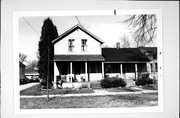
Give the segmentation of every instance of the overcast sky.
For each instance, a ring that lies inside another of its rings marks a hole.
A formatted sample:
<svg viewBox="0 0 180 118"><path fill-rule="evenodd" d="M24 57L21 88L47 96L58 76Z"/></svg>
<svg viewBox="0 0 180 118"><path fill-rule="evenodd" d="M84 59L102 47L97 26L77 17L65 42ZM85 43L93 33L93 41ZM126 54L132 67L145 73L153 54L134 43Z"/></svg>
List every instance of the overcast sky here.
<svg viewBox="0 0 180 118"><path fill-rule="evenodd" d="M105 42L103 45L106 45L111 47L115 46L116 42L120 42L120 38L124 36L122 35L127 35L131 41L132 39L130 29L129 30L128 24L121 22L129 16L119 15L114 15L112 16L77 16L81 24L88 30ZM38 59L36 58L36 54L38 50L38 43L40 38L41 32L41 28L43 24L43 21L48 17L21 17L19 20L19 33L20 53L23 53L27 55L29 60ZM49 18L53 19L52 20L55 26L57 27L58 33L60 35L75 25L79 23L75 16L54 16Z"/></svg>

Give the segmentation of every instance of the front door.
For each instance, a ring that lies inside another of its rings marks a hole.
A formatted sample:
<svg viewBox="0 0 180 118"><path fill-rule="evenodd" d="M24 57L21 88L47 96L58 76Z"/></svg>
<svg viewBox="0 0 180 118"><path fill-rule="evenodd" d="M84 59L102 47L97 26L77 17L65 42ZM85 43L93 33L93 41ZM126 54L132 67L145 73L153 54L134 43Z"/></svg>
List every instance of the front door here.
<svg viewBox="0 0 180 118"><path fill-rule="evenodd" d="M79 82L84 81L85 77L85 62L73 62L73 71L74 77L73 78L73 82Z"/></svg>

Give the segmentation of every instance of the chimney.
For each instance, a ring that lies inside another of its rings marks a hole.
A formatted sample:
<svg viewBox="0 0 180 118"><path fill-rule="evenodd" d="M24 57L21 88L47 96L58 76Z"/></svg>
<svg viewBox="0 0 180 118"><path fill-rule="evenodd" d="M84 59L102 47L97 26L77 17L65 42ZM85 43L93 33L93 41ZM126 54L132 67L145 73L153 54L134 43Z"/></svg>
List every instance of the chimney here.
<svg viewBox="0 0 180 118"><path fill-rule="evenodd" d="M120 42L117 42L116 44L116 48L119 49L120 47Z"/></svg>

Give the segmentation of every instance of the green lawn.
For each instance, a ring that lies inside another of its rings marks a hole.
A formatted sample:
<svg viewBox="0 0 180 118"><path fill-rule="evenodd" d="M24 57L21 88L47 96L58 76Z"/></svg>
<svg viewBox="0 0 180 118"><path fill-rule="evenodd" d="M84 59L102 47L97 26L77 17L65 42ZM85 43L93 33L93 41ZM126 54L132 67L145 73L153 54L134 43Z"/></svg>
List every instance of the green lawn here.
<svg viewBox="0 0 180 118"><path fill-rule="evenodd" d="M58 94L72 94L87 93L93 93L95 92L91 89L85 88L81 89L76 90L75 88L75 90L71 89L53 89L49 90L49 94L53 95ZM41 95L45 95L47 94L47 90L41 90L41 85L36 85L34 86L33 86L27 89L20 91L20 95L32 95L36 96Z"/></svg>
<svg viewBox="0 0 180 118"><path fill-rule="evenodd" d="M88 93L94 93L94 91L92 91L97 89L83 88L81 89L53 89L49 90L49 94L53 95L60 94L73 94ZM24 95L28 95L32 96L30 95L36 96L41 95L45 95L47 94L47 90L41 90L41 85L36 85L34 86L24 90L20 91L20 95L22 96ZM113 88L103 89L110 92L133 92L142 91L137 89L125 87L123 88ZM101 88L96 88L99 89Z"/></svg>
<svg viewBox="0 0 180 118"><path fill-rule="evenodd" d="M127 87L121 88L112 88L104 89L99 87L98 83L92 84L94 86L90 86L92 87L92 89L88 88L76 89L53 89L49 90L49 94L53 95L62 94L72 94L87 93L94 93L94 90L98 89L102 89L107 91L110 92L136 92L141 91L140 89L136 88ZM28 95L32 96L30 95L36 96L41 95L45 95L47 94L47 90L41 90L41 85L39 84L40 85L36 85L27 89L20 91L20 95L22 96L24 95ZM147 87L147 86L143 88L142 86L141 89L157 90L153 87L151 86Z"/></svg>
<svg viewBox="0 0 180 118"><path fill-rule="evenodd" d="M157 106L158 104L158 94L156 93L147 94L149 93L143 93L145 94L135 94L121 95L117 95L99 96L93 96L75 97L57 97L53 98L48 101L47 100L44 96L44 98L20 98L20 108L23 109L50 109L69 108L107 108L126 107L136 107L153 106Z"/></svg>

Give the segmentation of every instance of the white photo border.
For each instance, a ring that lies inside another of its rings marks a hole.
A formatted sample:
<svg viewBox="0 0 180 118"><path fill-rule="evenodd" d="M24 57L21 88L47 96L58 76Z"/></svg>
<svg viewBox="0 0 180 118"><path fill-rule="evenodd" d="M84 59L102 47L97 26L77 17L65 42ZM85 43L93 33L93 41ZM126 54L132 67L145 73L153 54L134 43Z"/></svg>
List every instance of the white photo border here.
<svg viewBox="0 0 180 118"><path fill-rule="evenodd" d="M113 10L71 10L51 11L14 11L13 14L13 68L14 86L14 113L17 114L30 114L59 113L59 114L64 113L116 113L142 113L159 112L163 112L163 50L162 43L163 45L162 38L162 10L160 9L125 9L119 10L120 9L116 10L116 15L145 14L156 14L157 16L157 38L158 60L158 106L152 107L146 107L126 108L94 108L88 109L90 108L84 109L79 109L81 108L75 109L20 109L20 95L19 90L20 92L19 81L19 58L18 60L19 54L19 18L23 16L23 17L27 16L31 17L40 16L74 16L78 15L89 16L94 15L92 16L99 15L115 15Z"/></svg>

